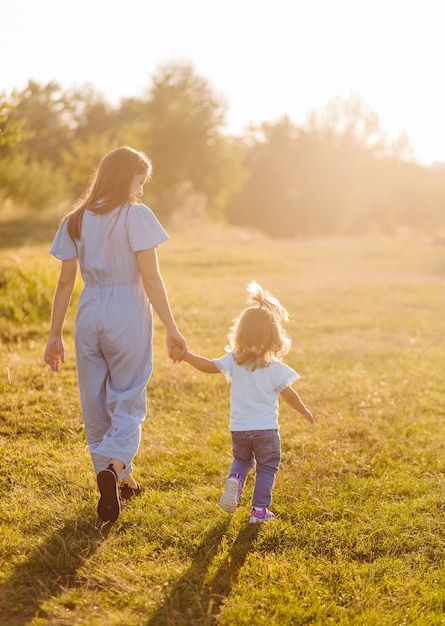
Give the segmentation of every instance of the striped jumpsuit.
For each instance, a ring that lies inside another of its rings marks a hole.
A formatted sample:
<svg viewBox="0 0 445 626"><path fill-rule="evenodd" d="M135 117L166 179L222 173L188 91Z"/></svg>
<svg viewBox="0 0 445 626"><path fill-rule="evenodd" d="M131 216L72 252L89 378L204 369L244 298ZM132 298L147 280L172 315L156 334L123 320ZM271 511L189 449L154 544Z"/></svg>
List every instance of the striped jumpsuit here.
<svg viewBox="0 0 445 626"><path fill-rule="evenodd" d="M51 254L62 261L78 257L84 286L79 302L76 320L75 339L78 380L86 439L96 473L106 468L110 457L122 461L126 466L119 478L123 478L132 471L131 463L140 445L141 426L146 414L146 387L152 372L152 309L143 287L135 252L156 247L167 240L168 236L151 210L142 204L126 205L116 208L105 214L97 214L85 209L80 240L72 240L67 231L67 221L63 222L57 232L50 250Z"/></svg>

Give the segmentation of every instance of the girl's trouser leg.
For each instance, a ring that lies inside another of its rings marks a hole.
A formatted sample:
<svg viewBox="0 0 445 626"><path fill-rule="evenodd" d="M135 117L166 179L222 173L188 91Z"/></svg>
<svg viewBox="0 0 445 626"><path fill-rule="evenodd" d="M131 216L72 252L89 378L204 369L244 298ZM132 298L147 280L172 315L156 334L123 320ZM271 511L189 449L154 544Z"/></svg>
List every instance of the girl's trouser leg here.
<svg viewBox="0 0 445 626"><path fill-rule="evenodd" d="M272 503L272 491L275 477L279 467L281 455L280 446L280 438L278 430L269 430L265 431L252 431L253 449L256 461L256 477L252 505L259 508L267 507Z"/></svg>
<svg viewBox="0 0 445 626"><path fill-rule="evenodd" d="M246 431L232 431L232 441L233 459L229 473L229 476L233 476L237 475L243 484L244 484L247 475L254 464L254 460L253 451L250 438Z"/></svg>

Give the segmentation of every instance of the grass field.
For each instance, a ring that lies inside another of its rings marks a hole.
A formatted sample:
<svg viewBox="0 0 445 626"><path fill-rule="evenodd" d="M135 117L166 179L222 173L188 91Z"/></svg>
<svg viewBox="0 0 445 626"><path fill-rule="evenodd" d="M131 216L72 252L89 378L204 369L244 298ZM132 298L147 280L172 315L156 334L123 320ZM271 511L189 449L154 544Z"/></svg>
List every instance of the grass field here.
<svg viewBox="0 0 445 626"><path fill-rule="evenodd" d="M445 249L428 242L382 240L275 242L240 238L230 233L219 236L176 236L160 250L161 265L177 320L192 349L211 357L223 355L227 328L244 302L246 281L256 279L278 296L293 315L289 331L295 343L286 361L303 376L296 387L319 418L313 427L283 405L280 416L283 456L272 507L279 519L262 527L247 525L252 479L241 507L230 519L217 507L231 454L227 429L228 387L222 376L206 377L183 364L170 366L164 348L164 332L156 322L155 371L148 388L149 410L135 472L147 490L144 496L126 509L106 535L95 529L96 484L85 447L77 393L72 336L75 301L66 327L67 361L59 376L44 367L42 357L58 263L47 256L47 243L15 246L13 237L4 242L0 254L1 415L0 494L0 626L51 624L97 626L312 624L353 624L360 625L445 624L445 346Z"/></svg>

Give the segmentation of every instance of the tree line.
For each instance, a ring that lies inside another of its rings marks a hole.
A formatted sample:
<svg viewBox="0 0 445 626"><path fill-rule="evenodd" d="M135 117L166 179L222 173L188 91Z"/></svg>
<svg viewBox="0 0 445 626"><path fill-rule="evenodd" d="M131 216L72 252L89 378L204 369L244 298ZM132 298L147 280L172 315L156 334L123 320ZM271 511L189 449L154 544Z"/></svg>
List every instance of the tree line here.
<svg viewBox="0 0 445 626"><path fill-rule="evenodd" d="M26 87L0 96L0 198L41 211L62 202L73 201L83 192L92 170L105 152L118 145L129 144L143 151L152 159L154 170L149 189L150 203L163 220L198 198L208 214L234 224L249 225L277 238L301 235L358 234L371 231L389 233L404 227L423 233L442 227L445 221L444 197L445 177L443 167L427 168L415 162L406 135L391 142L380 126L378 115L357 98L335 99L322 109L310 113L305 123L297 125L287 117L249 127L242 136L234 137L225 132L227 104L206 79L198 75L190 64L171 63L159 67L153 76L147 93L140 97L126 98L114 107L90 86L65 91L56 81L44 85L30 80Z"/></svg>

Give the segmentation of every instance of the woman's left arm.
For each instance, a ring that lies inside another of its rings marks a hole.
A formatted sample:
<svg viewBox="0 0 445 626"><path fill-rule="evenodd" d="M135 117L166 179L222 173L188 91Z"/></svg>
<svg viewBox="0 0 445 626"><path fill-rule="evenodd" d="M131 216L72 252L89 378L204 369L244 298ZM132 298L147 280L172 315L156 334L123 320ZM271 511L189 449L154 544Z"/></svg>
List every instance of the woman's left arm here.
<svg viewBox="0 0 445 626"><path fill-rule="evenodd" d="M64 349L62 337L63 327L71 298L76 278L78 265L78 258L61 261L62 265L53 301L49 336L44 357L45 362L50 366L53 371L59 371L61 363L65 361Z"/></svg>
<svg viewBox="0 0 445 626"><path fill-rule="evenodd" d="M159 268L156 250L155 248L150 248L136 253L137 260L141 276L144 289L158 316L165 327L167 332L167 345L169 357L176 361L180 360L180 356L173 355L173 350L174 346L178 346L181 350L183 354L187 349L186 341L177 328L168 299L166 289Z"/></svg>

